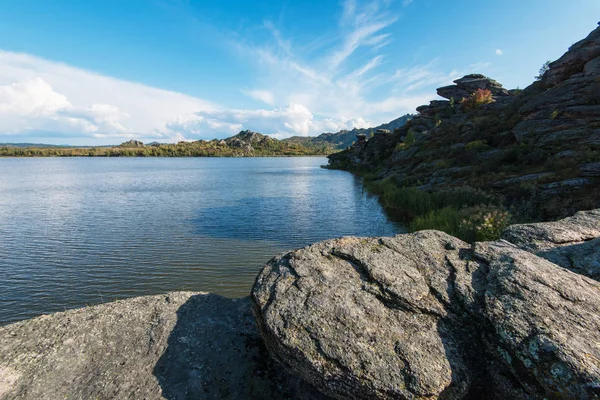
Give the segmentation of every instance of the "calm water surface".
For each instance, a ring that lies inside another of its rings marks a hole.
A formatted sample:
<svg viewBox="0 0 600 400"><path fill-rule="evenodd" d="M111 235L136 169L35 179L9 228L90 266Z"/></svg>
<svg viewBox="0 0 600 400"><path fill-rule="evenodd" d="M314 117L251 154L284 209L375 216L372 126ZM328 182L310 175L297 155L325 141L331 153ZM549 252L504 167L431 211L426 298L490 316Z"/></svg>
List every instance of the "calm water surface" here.
<svg viewBox="0 0 600 400"><path fill-rule="evenodd" d="M364 192L359 181L350 173L319 168L327 161L322 157L297 158L40 158L0 159L0 325L42 314L121 298L180 290L209 291L230 297L247 296L258 270L274 255L321 240L346 235L393 235L403 229L389 221L375 198Z"/></svg>

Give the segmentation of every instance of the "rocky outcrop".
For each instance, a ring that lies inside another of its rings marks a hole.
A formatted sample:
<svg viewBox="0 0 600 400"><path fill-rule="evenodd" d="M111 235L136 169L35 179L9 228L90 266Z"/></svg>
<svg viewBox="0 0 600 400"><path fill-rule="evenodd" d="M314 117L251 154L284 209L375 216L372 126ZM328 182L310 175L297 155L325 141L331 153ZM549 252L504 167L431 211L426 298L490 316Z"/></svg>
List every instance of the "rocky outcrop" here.
<svg viewBox="0 0 600 400"><path fill-rule="evenodd" d="M581 74L585 76L596 74L599 72L600 43L598 39L600 36L600 28L597 28L586 38L572 45L567 53L560 58L549 65L549 70L545 72L542 78L543 82L553 85L558 84L568 79L574 75Z"/></svg>
<svg viewBox="0 0 600 400"><path fill-rule="evenodd" d="M121 143L119 147L136 148L145 147L145 144L142 142L137 140L131 139L131 140Z"/></svg>
<svg viewBox="0 0 600 400"><path fill-rule="evenodd" d="M389 238L344 238L318 243L273 259L258 276L252 294L255 314L267 348L275 359L294 374L301 377L332 397L359 399L391 398L404 399L520 398L527 399L558 398L594 399L600 397L600 349L596 344L600 339L600 283L572 272L506 241L478 243L472 246L438 231L423 231ZM558 223L565 234L569 228L583 233L587 217L581 215ZM589 217L600 215L600 210L588 213ZM577 246L589 246L590 241Z"/></svg>
<svg viewBox="0 0 600 400"><path fill-rule="evenodd" d="M521 142L533 142L545 145L562 144L566 141L575 141L579 144L600 144L600 27L591 32L588 37L570 47L568 52L554 62L550 63L549 68L542 77L541 85L545 90L533 97L522 106L520 110L523 120L512 129L516 137Z"/></svg>
<svg viewBox="0 0 600 400"><path fill-rule="evenodd" d="M495 99L502 97L509 96L509 91L503 88L501 84L494 80L479 74L470 74L454 81L455 85L452 85L438 88L436 93L440 96L453 101L459 102L464 98L466 98L480 89L490 91Z"/></svg>
<svg viewBox="0 0 600 400"><path fill-rule="evenodd" d="M141 297L48 315L9 325L0 328L0 398L4 400L13 399L124 399L181 399L188 398L209 399L322 398L308 385L285 375L270 362L254 324L248 298L232 300L215 295L178 292L164 295Z"/></svg>
<svg viewBox="0 0 600 400"><path fill-rule="evenodd" d="M596 28L587 38L571 47L563 57L551 64L541 79L523 90L506 90L497 81L479 74L468 75L456 80L454 85L442 87L436 92L446 100L436 100L417 108L419 114L402 127L388 135L371 137L366 144L356 145L347 150L329 156L329 167L361 172L378 179L388 178L401 187L415 187L432 192L452 190L458 187L475 188L504 199L504 208L520 214L519 219L550 220L564 217L580 210L600 207L600 54L600 28ZM460 106L461 100L470 96L481 88L492 92L492 102L482 97L472 97L467 107ZM396 210L399 215L404 210Z"/></svg>

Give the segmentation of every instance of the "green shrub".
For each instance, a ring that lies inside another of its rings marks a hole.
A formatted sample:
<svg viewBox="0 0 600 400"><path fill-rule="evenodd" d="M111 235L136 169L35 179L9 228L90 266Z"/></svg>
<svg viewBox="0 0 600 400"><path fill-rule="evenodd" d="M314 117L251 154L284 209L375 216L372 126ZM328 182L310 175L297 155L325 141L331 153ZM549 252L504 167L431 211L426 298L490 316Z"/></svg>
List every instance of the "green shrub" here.
<svg viewBox="0 0 600 400"><path fill-rule="evenodd" d="M463 218L462 214L458 209L449 206L441 209L433 210L421 216L417 217L412 221L410 222L409 227L410 231L417 231L427 229L433 229L442 231L455 236L458 236L459 230L459 225Z"/></svg>
<svg viewBox="0 0 600 400"><path fill-rule="evenodd" d="M488 150L490 147L485 140L475 140L466 144L465 149L468 151L474 151L479 152Z"/></svg>
<svg viewBox="0 0 600 400"><path fill-rule="evenodd" d="M509 213L500 209L488 206L480 205L463 210L464 218L459 224L458 229L458 235L468 241L489 241L499 239L502 232L508 225L510 217Z"/></svg>

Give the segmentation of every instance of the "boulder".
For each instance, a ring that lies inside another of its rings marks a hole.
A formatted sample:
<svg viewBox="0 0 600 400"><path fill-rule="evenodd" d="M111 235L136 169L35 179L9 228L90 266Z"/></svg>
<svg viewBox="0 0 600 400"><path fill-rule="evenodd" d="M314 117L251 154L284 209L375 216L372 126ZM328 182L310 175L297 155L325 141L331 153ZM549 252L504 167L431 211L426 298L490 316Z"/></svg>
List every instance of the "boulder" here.
<svg viewBox="0 0 600 400"><path fill-rule="evenodd" d="M273 259L260 273L252 292L255 315L267 348L273 357L294 375L314 384L323 393L338 399L406 399L519 398L528 399L561 398L594 399L600 396L600 300L600 282L573 272L504 240L470 245L441 232L424 231L390 238L361 238L349 237L321 242ZM568 242L577 244L560 248L581 270L598 265L598 239L586 243L584 238L600 237L599 210L579 214L561 222L562 228L550 225L533 229L523 225L508 229L505 235L534 250L554 248Z"/></svg>
<svg viewBox="0 0 600 400"><path fill-rule="evenodd" d="M262 270L255 283L252 295L257 321L267 347L274 358L294 374L313 384L321 391L335 398L370 399L463 398L473 385L474 375L471 371L468 346L472 339L466 327L453 282L458 279L465 287L463 297L470 297L471 276L463 277L469 268L476 269L478 265L468 267L460 255L468 250L468 244L443 233L432 230L409 235L400 235L393 238L344 238L322 242L274 259Z"/></svg>
<svg viewBox="0 0 600 400"><path fill-rule="evenodd" d="M308 385L283 374L271 364L255 327L248 298L232 300L215 295L184 292L176 292L163 295L141 297L48 315L0 327L0 396L3 400L14 399L56 399L60 398L97 399L129 398L134 399L176 399L193 398L212 399L235 398L323 398Z"/></svg>
<svg viewBox="0 0 600 400"><path fill-rule="evenodd" d="M484 332L487 354L490 360L497 360L503 375L510 373L513 381L518 380L523 391L519 398L596 399L600 393L600 283L588 278L560 268L550 262L518 248L507 242L477 243L474 248L475 256L489 264L484 294L483 325L492 328Z"/></svg>
<svg viewBox="0 0 600 400"><path fill-rule="evenodd" d="M535 252L548 250L563 246L577 244L600 237L600 209L585 211L579 212L572 216L558 221L550 222L510 225L502 234L502 238L514 244L518 247L528 251Z"/></svg>
<svg viewBox="0 0 600 400"><path fill-rule="evenodd" d="M546 259L559 266L600 281L600 209L580 212L571 217L553 222L538 223L514 225L510 226L503 232L502 237L522 249L533 252L539 256Z"/></svg>

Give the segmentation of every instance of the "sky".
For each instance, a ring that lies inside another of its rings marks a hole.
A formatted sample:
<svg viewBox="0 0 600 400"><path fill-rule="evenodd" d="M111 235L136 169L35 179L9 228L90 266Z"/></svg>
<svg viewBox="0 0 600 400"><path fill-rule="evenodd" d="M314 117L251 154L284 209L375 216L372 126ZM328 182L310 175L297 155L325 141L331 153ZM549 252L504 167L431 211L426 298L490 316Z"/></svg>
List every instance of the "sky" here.
<svg viewBox="0 0 600 400"><path fill-rule="evenodd" d="M529 86L545 61L558 59L571 45L594 31L600 18L600 0L368 0L92 0L4 0L0 2L0 143L17 142L82 145L116 144L131 139L165 142L229 137L246 128L279 138L295 135L310 136L346 129L376 126L415 111L416 107L437 98L435 89L469 73L481 73L498 81L509 89Z"/></svg>

